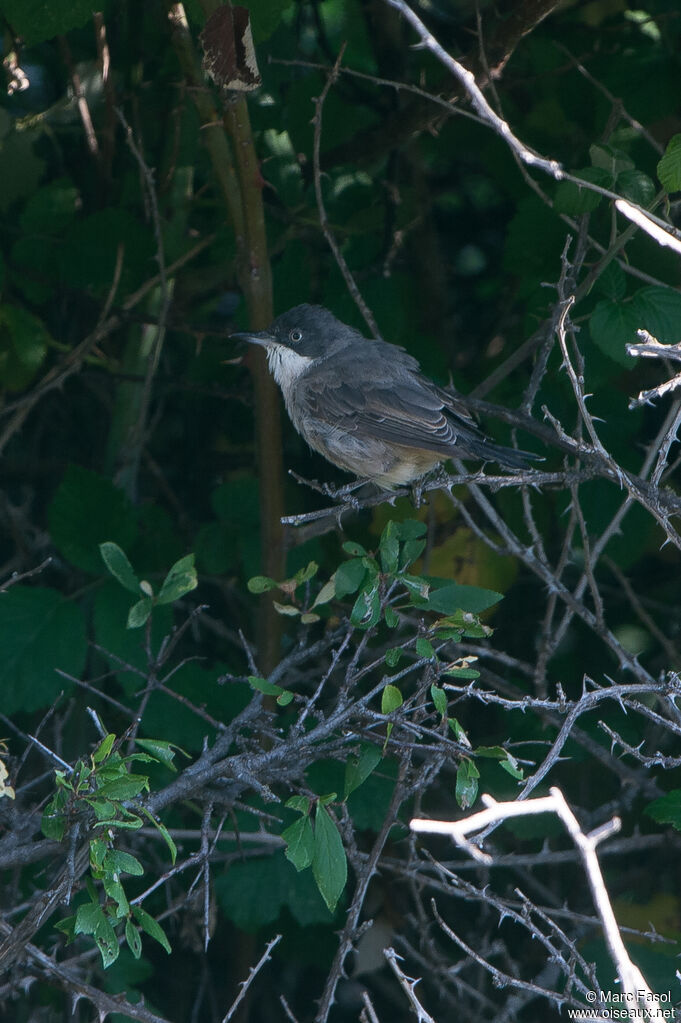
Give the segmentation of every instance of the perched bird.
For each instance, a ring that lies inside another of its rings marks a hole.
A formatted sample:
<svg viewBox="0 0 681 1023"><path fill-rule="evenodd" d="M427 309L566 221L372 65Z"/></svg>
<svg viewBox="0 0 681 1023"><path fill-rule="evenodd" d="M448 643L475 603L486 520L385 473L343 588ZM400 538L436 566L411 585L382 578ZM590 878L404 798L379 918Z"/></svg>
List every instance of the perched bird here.
<svg viewBox="0 0 681 1023"><path fill-rule="evenodd" d="M379 340L369 340L352 327L345 325L324 307L302 303L279 316L266 331L237 333L231 337L265 347L270 371L280 387L291 422L310 446L338 467L389 490L413 482L448 458L474 458L517 469L526 467L535 455L494 444L479 430L460 399L422 375L418 362L401 347Z"/></svg>

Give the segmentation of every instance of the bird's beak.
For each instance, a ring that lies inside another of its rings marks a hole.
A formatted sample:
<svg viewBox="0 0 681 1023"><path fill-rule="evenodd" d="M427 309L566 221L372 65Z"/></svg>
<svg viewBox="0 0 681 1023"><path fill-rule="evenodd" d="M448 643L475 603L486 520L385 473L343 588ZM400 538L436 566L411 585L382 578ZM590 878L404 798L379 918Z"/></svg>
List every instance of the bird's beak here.
<svg viewBox="0 0 681 1023"><path fill-rule="evenodd" d="M237 340L259 345L267 348L276 343L275 337L267 330L256 332L240 332L230 335L230 340Z"/></svg>

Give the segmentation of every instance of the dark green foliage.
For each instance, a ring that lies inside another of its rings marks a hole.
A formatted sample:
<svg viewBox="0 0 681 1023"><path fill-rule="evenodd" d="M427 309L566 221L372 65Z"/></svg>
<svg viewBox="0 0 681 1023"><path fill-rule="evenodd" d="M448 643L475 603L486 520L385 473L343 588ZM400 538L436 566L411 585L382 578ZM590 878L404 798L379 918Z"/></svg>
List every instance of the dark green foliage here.
<svg viewBox="0 0 681 1023"><path fill-rule="evenodd" d="M476 116L454 77L385 0L247 0L263 87L245 96L223 95L202 75L199 35L216 4L0 0L6 92L0 102L0 453L3 459L0 548L0 940L12 948L1 1010L18 1023L92 1017L221 1021L269 940L283 936L249 989L244 1022L282 1019L282 994L294 1019L353 1021L373 1010L379 1020L408 1018L404 989L383 965L381 943L396 947L426 1009L436 1019L554 1021L615 980L581 863L555 817L518 817L494 828L482 843L502 864L479 869L446 838L413 837L410 818L460 819L482 808L481 795L514 800L560 786L586 833L619 815L622 842L607 860L606 883L648 983L671 988L680 937L677 889L679 598L678 391L670 385L677 362L628 354L645 330L664 346L681 343L679 253L632 224L616 197L678 232L681 163L678 93L681 24L676 0L647 4L410 4L447 52L473 70L488 100L523 146L563 168L556 176L515 158L507 140ZM534 451L543 459L513 478L472 462L420 502L408 493L332 495L348 479L308 449L283 416L283 449L265 458L262 435L277 437L278 407L229 335L301 302L316 302L370 334L321 225L325 224L384 338L405 347L438 383L505 407L509 416L473 409L493 441ZM271 509L289 518L281 531Z"/></svg>

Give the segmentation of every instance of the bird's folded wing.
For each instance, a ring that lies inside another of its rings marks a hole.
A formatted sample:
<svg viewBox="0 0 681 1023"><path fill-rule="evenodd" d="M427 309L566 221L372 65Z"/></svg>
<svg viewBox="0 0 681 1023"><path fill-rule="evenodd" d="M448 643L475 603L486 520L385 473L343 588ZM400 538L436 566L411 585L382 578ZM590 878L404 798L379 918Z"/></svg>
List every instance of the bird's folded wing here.
<svg viewBox="0 0 681 1023"><path fill-rule="evenodd" d="M337 379L324 382L312 380L300 387L298 399L309 416L350 434L367 434L375 438L402 445L431 451L446 456L457 446L465 447L469 442L476 446L485 439L464 409L459 410L457 400L445 392L414 377L405 381L372 381L370 377L361 386L352 386Z"/></svg>

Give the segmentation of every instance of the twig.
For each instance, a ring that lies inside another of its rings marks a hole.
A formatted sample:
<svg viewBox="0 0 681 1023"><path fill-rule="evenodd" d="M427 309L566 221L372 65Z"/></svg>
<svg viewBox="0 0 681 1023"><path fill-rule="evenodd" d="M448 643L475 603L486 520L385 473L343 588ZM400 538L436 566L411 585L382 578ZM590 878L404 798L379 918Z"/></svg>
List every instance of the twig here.
<svg viewBox="0 0 681 1023"><path fill-rule="evenodd" d="M248 977L241 984L241 988L237 997L227 1013L223 1018L222 1023L228 1023L233 1017L239 1005L244 998L253 981L265 964L271 957L271 953L283 936L279 934L269 941L266 948L257 964L250 969Z"/></svg>
<svg viewBox="0 0 681 1023"><path fill-rule="evenodd" d="M337 79L345 48L343 43L333 68L329 73L324 86L319 96L315 101L315 114L313 120L314 133L313 140L313 172L315 193L321 228L350 292L374 338L380 339L380 334L375 320L371 311L364 300L344 258L329 226L324 202L321 178L320 153L322 129L322 114L325 101L331 88Z"/></svg>

